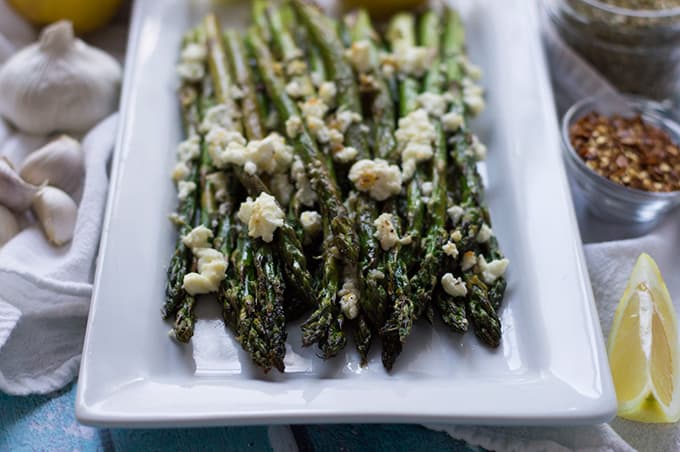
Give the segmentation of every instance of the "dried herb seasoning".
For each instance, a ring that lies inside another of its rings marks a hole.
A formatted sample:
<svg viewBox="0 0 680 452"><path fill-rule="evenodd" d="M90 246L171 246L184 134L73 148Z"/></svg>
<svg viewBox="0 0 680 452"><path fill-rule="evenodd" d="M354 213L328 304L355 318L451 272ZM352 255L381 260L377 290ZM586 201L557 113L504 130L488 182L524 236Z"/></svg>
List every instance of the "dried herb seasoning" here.
<svg viewBox="0 0 680 452"><path fill-rule="evenodd" d="M680 77L680 0L548 0L546 4L551 20L564 40L616 86L621 92L640 95L659 100L671 98L677 90Z"/></svg>
<svg viewBox="0 0 680 452"><path fill-rule="evenodd" d="M631 118L615 115L610 117L592 111L578 120L570 127L570 140L573 147L589 168L617 183L633 188L655 192L668 192L680 190L680 149L665 130L646 122L639 115Z"/></svg>

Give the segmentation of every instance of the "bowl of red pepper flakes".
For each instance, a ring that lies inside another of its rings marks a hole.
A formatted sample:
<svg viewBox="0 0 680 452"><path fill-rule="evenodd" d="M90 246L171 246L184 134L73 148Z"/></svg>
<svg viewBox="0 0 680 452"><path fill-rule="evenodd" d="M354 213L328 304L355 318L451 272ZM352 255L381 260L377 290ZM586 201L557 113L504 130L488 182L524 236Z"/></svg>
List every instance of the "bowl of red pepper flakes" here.
<svg viewBox="0 0 680 452"><path fill-rule="evenodd" d="M576 189L585 200L589 210L599 218L618 223L651 223L660 219L664 214L680 204L680 125L657 103L634 97L597 96L581 100L568 110L562 121L562 137L566 164Z"/></svg>

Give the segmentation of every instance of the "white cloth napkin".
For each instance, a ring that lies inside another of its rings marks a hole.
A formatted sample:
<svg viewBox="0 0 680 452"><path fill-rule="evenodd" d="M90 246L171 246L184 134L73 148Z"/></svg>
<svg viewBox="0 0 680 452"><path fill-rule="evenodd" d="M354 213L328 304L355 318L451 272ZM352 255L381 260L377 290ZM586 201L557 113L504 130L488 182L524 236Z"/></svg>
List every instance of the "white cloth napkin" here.
<svg viewBox="0 0 680 452"><path fill-rule="evenodd" d="M74 239L70 244L57 248L47 242L38 224L32 223L0 249L0 390L12 394L46 393L61 388L72 380L77 373L91 294L94 262L99 239L108 183L107 162L114 143L117 118L115 114L102 122L86 135L82 143L85 159L86 173L83 192L79 207ZM0 144L0 155L8 155L11 160L19 161L21 153L35 150L35 143L45 139L15 134Z"/></svg>
<svg viewBox="0 0 680 452"><path fill-rule="evenodd" d="M86 169L83 190L74 197L79 204L77 223L73 242L57 249L47 243L39 226L28 213L19 219L24 229L0 249L0 390L12 394L46 393L61 388L73 380L78 370L91 294L96 252L98 247L108 184L107 166L115 138L117 118L115 113L93 128L82 141ZM21 19L4 0L0 0L0 66L4 63L12 54L37 38L37 31ZM0 118L0 156L6 157L17 167L27 155L47 142L48 137L26 135L18 132ZM124 52L127 25L116 23L87 38L120 59Z"/></svg>

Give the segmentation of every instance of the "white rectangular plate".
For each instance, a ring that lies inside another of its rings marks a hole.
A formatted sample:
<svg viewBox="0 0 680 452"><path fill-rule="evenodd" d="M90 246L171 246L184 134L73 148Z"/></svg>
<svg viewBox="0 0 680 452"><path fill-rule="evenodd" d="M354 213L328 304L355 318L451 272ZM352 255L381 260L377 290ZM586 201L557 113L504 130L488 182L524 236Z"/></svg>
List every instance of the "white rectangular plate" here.
<svg viewBox="0 0 680 452"><path fill-rule="evenodd" d="M167 218L177 202L169 176L182 129L175 94L177 83L174 68L182 33L200 20L214 2L177 0L135 2L122 106L123 116L114 159L112 181L85 344L76 405L77 419L87 424L107 426L159 426L325 422L445 422L491 424L584 424L606 421L614 415L616 403L559 150L559 140L539 34L536 3L522 0L460 2L472 59L484 69L489 107L474 127L489 147L487 196L496 233L510 261L508 292L502 309L503 341L498 350L488 350L470 333L461 338L440 327L418 325L391 375L382 370L377 344L367 368L360 368L352 343L339 357L323 363L312 349L301 349L298 330L291 326L285 376L274 372L266 376L255 370L221 322L215 302L202 302L195 337L190 345L179 345L168 338L169 323L161 321L159 311L164 299L165 271L177 235ZM237 2L224 2L220 7L225 26L245 24L247 10Z"/></svg>

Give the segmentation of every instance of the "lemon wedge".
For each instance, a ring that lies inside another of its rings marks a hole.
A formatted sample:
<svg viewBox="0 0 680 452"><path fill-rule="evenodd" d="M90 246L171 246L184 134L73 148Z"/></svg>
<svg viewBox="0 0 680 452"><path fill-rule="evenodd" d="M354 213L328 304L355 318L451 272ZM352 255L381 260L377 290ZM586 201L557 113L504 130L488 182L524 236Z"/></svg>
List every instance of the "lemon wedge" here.
<svg viewBox="0 0 680 452"><path fill-rule="evenodd" d="M608 355L618 402L618 416L628 419L643 422L677 422L680 418L680 381L677 324L677 320L670 296L656 263L648 254L641 254L636 263L624 293L617 307L608 343Z"/></svg>

